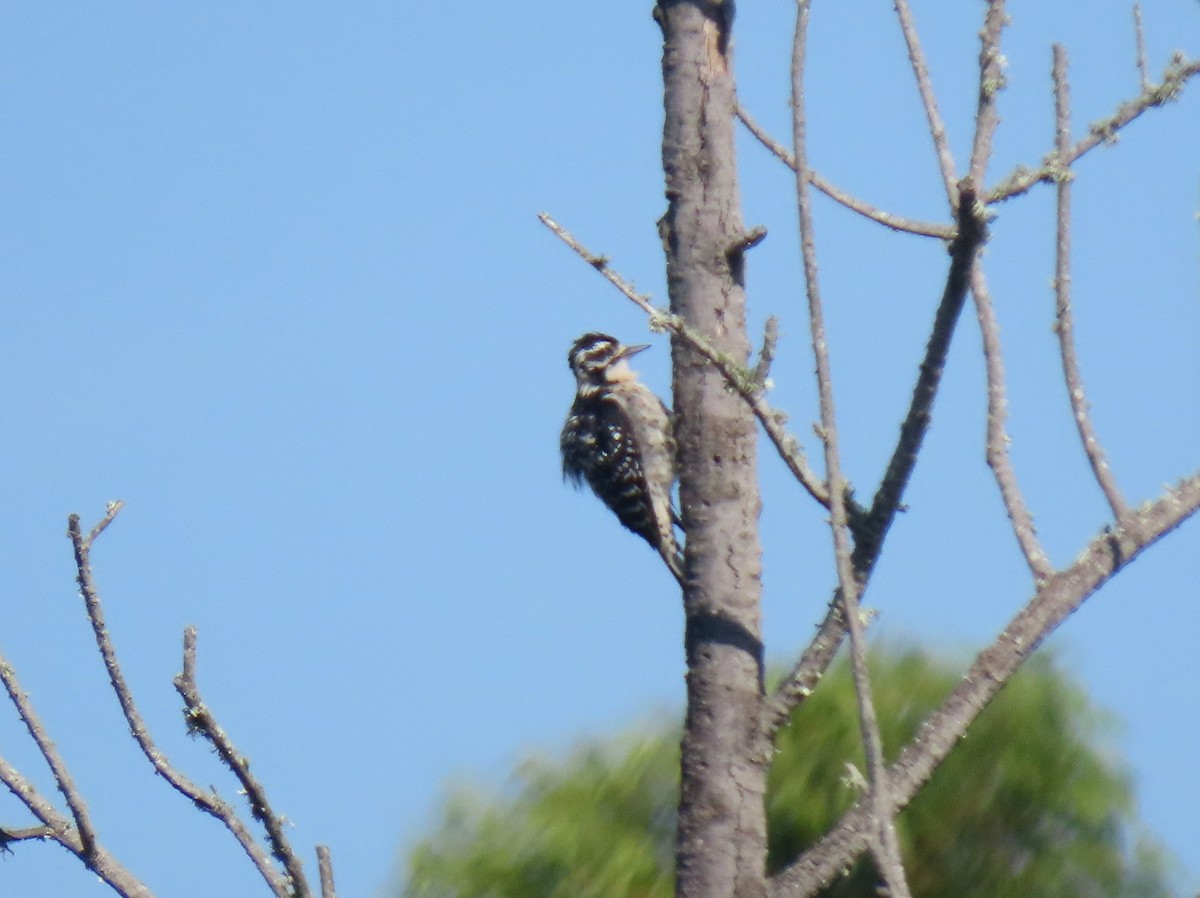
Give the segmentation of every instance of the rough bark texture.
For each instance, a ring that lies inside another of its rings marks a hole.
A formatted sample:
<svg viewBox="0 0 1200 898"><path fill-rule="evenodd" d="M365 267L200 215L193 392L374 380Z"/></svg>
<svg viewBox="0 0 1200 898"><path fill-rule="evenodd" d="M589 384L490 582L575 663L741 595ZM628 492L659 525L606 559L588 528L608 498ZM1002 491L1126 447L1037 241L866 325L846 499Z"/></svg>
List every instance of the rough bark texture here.
<svg viewBox="0 0 1200 898"><path fill-rule="evenodd" d="M745 402L726 386L720 373L677 339L674 346L676 432L681 462L680 499L687 540L685 598L688 708L682 745L682 781L677 853L679 898L760 898L766 894L764 795L769 751L758 722L763 697L760 610L761 573L755 422ZM748 358L742 261L744 238L734 150L734 84L730 34L732 3L691 0L661 0L654 13L664 32L665 117L663 151L668 210L660 223L666 256L672 312L740 365Z"/></svg>

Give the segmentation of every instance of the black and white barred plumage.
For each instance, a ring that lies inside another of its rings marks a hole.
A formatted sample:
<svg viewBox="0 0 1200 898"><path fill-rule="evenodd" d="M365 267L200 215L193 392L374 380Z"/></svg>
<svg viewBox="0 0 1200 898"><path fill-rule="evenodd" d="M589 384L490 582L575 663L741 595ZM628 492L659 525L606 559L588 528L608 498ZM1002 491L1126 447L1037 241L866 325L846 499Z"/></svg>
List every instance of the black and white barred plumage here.
<svg viewBox="0 0 1200 898"><path fill-rule="evenodd" d="M670 415L661 400L639 381L625 360L648 346L626 346L607 334L588 333L575 340L568 354L568 363L576 378L577 391L560 438L564 477L579 486L585 481L625 527L647 540L661 555L678 578L682 570L672 522L671 493L676 474Z"/></svg>

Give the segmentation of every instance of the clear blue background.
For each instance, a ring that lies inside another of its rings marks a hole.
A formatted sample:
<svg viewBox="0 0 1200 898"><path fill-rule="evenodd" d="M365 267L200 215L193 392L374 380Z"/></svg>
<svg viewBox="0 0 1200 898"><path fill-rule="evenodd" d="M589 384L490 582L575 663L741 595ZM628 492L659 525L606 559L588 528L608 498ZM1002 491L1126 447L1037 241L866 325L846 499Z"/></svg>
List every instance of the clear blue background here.
<svg viewBox="0 0 1200 898"><path fill-rule="evenodd" d="M164 750L196 780L234 790L203 744L187 740L173 687L184 624L200 627L200 686L291 822L296 846L331 845L341 895L379 895L397 875L400 848L423 830L447 781L498 782L515 759L681 706L681 612L669 575L596 501L561 486L556 436L573 388L563 358L570 339L590 328L645 341L645 318L536 223L545 208L662 303L659 33L646 2L481 4L213 2L198 4L15 2L0 15L0 367L4 394L0 640L86 793L103 842L164 897L265 893L230 838L156 780L125 734L76 597L65 516L76 511L91 525L115 497L129 505L94 550L96 572L127 675ZM1200 83L1177 104L1151 114L1078 166L1075 290L1081 358L1098 427L1128 497L1139 503L1200 465L1200 233ZM922 464L869 594L881 637L925 640L969 659L1027 599L1031 589L983 458L984 404L978 330L967 308ZM1197 553L1194 523L1155 548L1069 621L1056 643L1065 663L1124 724L1111 743L1130 758L1145 821L1180 855L1180 884L1197 889ZM943 278L947 256L938 242L891 234L820 199L818 237L848 476L869 494L891 449ZM1107 518L1073 432L1052 335L1052 192L1046 187L1000 208L986 260L1006 342L1014 460L1052 560L1068 564ZM836 183L897 213L945 221L946 204L890 4L842 1L816 4L809 81L813 165ZM1051 146L1050 42L1070 46L1076 135L1137 91L1131 18L1126 2L1014 2L992 183L1019 163L1035 165ZM789 174L749 138L741 142L747 222L772 231L750 257L749 288L756 328L768 312L783 319L773 398L810 445L814 406ZM833 582L823 515L764 448L765 627L771 656L791 659L822 614ZM960 171L966 159L974 108L981 4L921 3L916 8ZM782 139L786 134L791 4L741 3L738 72L744 102ZM27 843L0 860L0 892L7 896L109 894L60 849ZM1152 70L1177 46L1200 54L1200 7L1192 0L1144 2ZM0 712L0 751L52 796L54 788L10 709ZM666 341L638 360L656 389L669 387ZM0 824L28 820L5 794Z"/></svg>

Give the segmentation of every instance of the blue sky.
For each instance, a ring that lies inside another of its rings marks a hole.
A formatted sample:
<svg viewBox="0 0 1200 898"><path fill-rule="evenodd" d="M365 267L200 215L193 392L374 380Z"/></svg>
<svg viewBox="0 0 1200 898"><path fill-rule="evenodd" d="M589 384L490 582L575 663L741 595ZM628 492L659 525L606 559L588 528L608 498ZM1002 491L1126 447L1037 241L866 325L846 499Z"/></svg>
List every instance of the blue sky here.
<svg viewBox="0 0 1200 898"><path fill-rule="evenodd" d="M681 608L654 555L593 500L561 485L556 436L573 388L563 358L571 338L593 328L644 342L645 318L536 223L546 209L662 303L659 36L647 3L400 4L18 4L0 16L0 373L5 384L2 573L5 624L0 640L87 794L102 840L161 895L255 894L260 886L229 838L157 783L125 736L75 595L66 514L94 521L115 497L128 506L94 550L95 569L126 672L165 751L195 779L233 789L204 746L186 739L173 688L184 624L200 628L200 687L291 821L296 844L330 843L342 895L379 895L396 874L399 849L423 830L447 782L497 782L514 760L680 707L682 692ZM1077 169L1075 283L1081 360L1099 430L1127 496L1139 503L1200 465L1200 353L1200 84L1178 103L1152 113ZM881 611L878 636L920 640L969 658L1027 599L1030 586L983 459L984 405L978 331L968 310L957 338L927 451L866 602ZM1181 858L1181 883L1200 886L1194 815L1200 792L1191 757L1199 717L1195 523L1162 542L1068 622L1054 642L1064 662L1123 723L1112 744L1130 759L1145 821ZM869 492L891 448L947 260L936 242L889 234L822 200L817 225L847 476ZM1001 208L986 259L1007 349L1014 461L1052 560L1067 564L1106 520L1071 426L1052 333L1052 196L1046 188ZM945 203L890 4L819 3L813 17L809 99L812 165L836 183L898 213L944 221ZM1010 65L991 180L1043 157L1053 138L1049 43L1071 49L1076 135L1138 88L1127 4L1013 2L1005 49ZM805 439L816 416L788 173L749 139L741 143L747 222L771 229L748 263L752 317L783 320L773 397ZM771 656L788 660L821 617L833 578L823 517L766 449L763 454L766 635ZM964 165L971 128L980 4L915 4L956 157ZM786 134L790 4L741 4L738 73L743 100L776 135ZM0 862L6 894L108 895L60 849L26 844ZM1191 0L1145 0L1150 67L1159 72L1175 47L1200 54L1200 8ZM54 791L11 712L0 714L0 749L48 792ZM656 389L670 384L665 341L638 359ZM0 824L22 823L15 801L1 796Z"/></svg>

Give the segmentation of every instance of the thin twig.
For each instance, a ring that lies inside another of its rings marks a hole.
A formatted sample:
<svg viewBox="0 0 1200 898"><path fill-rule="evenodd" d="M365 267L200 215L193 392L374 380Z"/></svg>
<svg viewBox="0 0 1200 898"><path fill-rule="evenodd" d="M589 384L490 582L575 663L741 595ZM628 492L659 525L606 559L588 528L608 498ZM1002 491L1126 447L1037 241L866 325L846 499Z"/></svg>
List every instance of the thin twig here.
<svg viewBox="0 0 1200 898"><path fill-rule="evenodd" d="M799 0L792 56L792 107L796 189L802 257L815 361L830 506L830 520L841 599L851 643L852 667L878 840L875 853L890 895L899 898L910 896L891 811L893 805L883 753L882 741L870 683L864 623L859 613L858 596L860 587L851 563L851 544L832 382L832 375L817 269L814 226L808 179L804 80L810 0Z"/></svg>
<svg viewBox="0 0 1200 898"><path fill-rule="evenodd" d="M174 684L184 703L189 730L200 735L209 742L240 783L253 817L263 825L273 854L286 871L291 887L290 893L298 898L311 895L300 859L287 840L282 818L272 810L265 790L260 782L251 774L249 758L240 753L201 697L195 676L197 628L189 626L185 628L182 672L174 679Z"/></svg>
<svg viewBox="0 0 1200 898"><path fill-rule="evenodd" d="M809 169L809 180L813 187L847 208L896 231L911 233L916 235L950 239L954 234L953 227L903 217L889 213L854 197L831 183L815 171ZM773 138L749 113L739 102L735 107L735 115L758 141L789 168L795 170L795 160L791 152Z"/></svg>
<svg viewBox="0 0 1200 898"><path fill-rule="evenodd" d="M988 404L986 454L1021 551L1035 579L1040 581L1053 574L1053 568L1038 541L1032 517L1025 503L1010 461L1008 447L1010 441L1005 429L1007 406L1002 354L999 337L999 326L996 319L985 277L980 266L975 264L971 272L971 289L974 297L982 337L987 377Z"/></svg>
<svg viewBox="0 0 1200 898"><path fill-rule="evenodd" d="M91 529L85 541L85 547L90 550L91 546L94 542L112 522L122 509L125 504L123 500L114 500L107 504L105 516Z"/></svg>
<svg viewBox="0 0 1200 898"><path fill-rule="evenodd" d="M1028 657L1068 616L1150 546L1182 524L1200 509L1200 471L1132 513L1124 524L1114 523L1095 536L1073 564L1038 584L1032 598L985 651L981 653L957 687L925 722L889 769L897 812L911 801L977 717ZM874 810L870 801L859 801L832 829L794 863L769 881L770 898L813 893L844 870L866 847Z"/></svg>
<svg viewBox="0 0 1200 898"><path fill-rule="evenodd" d="M894 4L914 75L925 112L939 167L951 212L958 206L955 164L951 153L944 123L939 112L924 52L921 45L913 17L907 0L895 0Z"/></svg>
<svg viewBox="0 0 1200 898"><path fill-rule="evenodd" d="M107 628L99 595L94 582L90 562L91 541L107 526L120 510L122 502L110 503L104 520L85 539L82 534L78 515L72 514L68 520L68 533L73 545L77 569L77 579L90 623L113 689L132 736L157 773L198 808L216 818L230 831L278 898L288 898L292 893L284 877L274 868L269 857L231 807L214 791L203 789L178 771L156 745L125 681Z"/></svg>
<svg viewBox="0 0 1200 898"><path fill-rule="evenodd" d="M1145 41L1145 37L1141 5L1136 1L1133 5L1133 12L1136 54L1136 63L1139 75L1141 88L1143 92L1147 91L1150 87Z"/></svg>
<svg viewBox="0 0 1200 898"><path fill-rule="evenodd" d="M747 403L789 469L805 489L824 507L830 506L825 486L809 465L801 444L785 427L786 416L769 405L764 398L763 384L756 381L752 371L746 371L732 359L716 351L705 338L688 327L676 316L654 306L647 295L639 293L609 265L607 257L594 254L548 214L543 212L537 215L542 223L631 301L648 314L651 330L665 330L675 334L717 368L727 382Z"/></svg>
<svg viewBox="0 0 1200 898"><path fill-rule="evenodd" d="M755 380L765 388L770 377L770 372L774 359L779 330L778 325L778 319L773 315L768 317L765 323L763 340L759 354L758 360L753 370Z"/></svg>
<svg viewBox="0 0 1200 898"><path fill-rule="evenodd" d="M1054 183L1064 169L1101 144L1114 142L1121 131L1148 110L1162 105L1177 98L1191 78L1200 74L1200 60L1189 61L1177 54L1165 70L1160 84L1146 86L1138 96L1121 104L1112 116L1094 123L1089 128L1089 134L1080 140L1065 154L1052 151L1036 170L1020 167L983 195L988 204L1003 202L1025 193L1038 183Z"/></svg>
<svg viewBox="0 0 1200 898"><path fill-rule="evenodd" d="M996 98L1005 85L1005 77L1003 72L1004 60L1000 50L1000 38L1008 17L1003 0L989 0L981 37L979 86L975 133L973 140L968 179L976 192L982 191L986 168L992 154L992 143L999 120Z"/></svg>
<svg viewBox="0 0 1200 898"><path fill-rule="evenodd" d="M1116 520L1121 521L1127 516L1128 509L1094 429L1079 368L1074 337L1071 289L1070 244L1072 172L1068 169L1062 172L1057 184L1056 270L1055 274L1056 326L1065 383L1075 422L1083 448L1095 477L1108 502ZM1067 53L1062 45L1055 44L1053 50L1053 72L1056 119L1056 148L1060 156L1066 155L1070 144L1070 119L1069 86L1067 78Z"/></svg>

